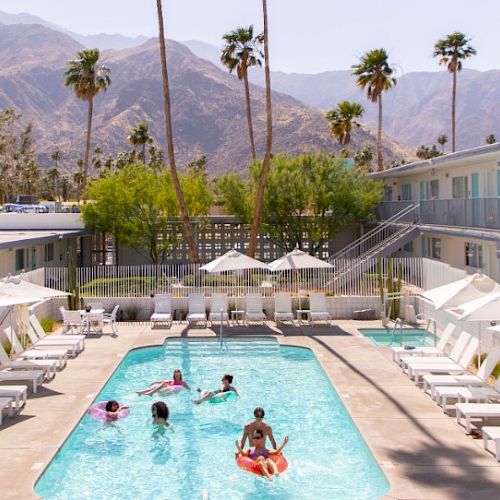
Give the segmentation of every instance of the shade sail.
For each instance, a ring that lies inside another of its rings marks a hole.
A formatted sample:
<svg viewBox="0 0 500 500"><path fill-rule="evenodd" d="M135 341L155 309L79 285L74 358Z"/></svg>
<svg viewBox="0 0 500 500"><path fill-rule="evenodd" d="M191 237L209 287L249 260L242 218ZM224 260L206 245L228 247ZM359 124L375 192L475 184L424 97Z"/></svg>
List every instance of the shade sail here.
<svg viewBox="0 0 500 500"><path fill-rule="evenodd" d="M426 291L420 294L422 297L432 302L436 309L442 309L456 307L467 302L483 297L492 293L500 292L500 285L484 274L476 273L460 280L449 283Z"/></svg>
<svg viewBox="0 0 500 500"><path fill-rule="evenodd" d="M223 255L201 267L200 270L204 270L210 273L227 272L252 269L258 269L269 270L268 265L241 253L235 250L231 250Z"/></svg>
<svg viewBox="0 0 500 500"><path fill-rule="evenodd" d="M496 292L465 303L450 309L451 312L457 315L459 320L472 321L493 321L500 320L500 292Z"/></svg>
<svg viewBox="0 0 500 500"><path fill-rule="evenodd" d="M281 271L302 269L333 268L331 264L306 253L298 249L294 249L293 251L278 259L277 259L269 264L270 271Z"/></svg>

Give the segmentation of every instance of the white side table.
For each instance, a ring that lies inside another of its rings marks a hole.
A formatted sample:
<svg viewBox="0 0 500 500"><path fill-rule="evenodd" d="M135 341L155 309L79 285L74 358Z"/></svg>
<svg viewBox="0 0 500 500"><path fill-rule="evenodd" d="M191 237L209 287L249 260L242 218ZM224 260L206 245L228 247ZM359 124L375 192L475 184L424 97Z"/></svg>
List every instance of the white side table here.
<svg viewBox="0 0 500 500"><path fill-rule="evenodd" d="M310 325L311 319L310 310L301 309L297 309L296 314L298 324L300 325L303 323L304 317L306 320L306 324Z"/></svg>
<svg viewBox="0 0 500 500"><path fill-rule="evenodd" d="M232 310L231 313L231 321L234 323L239 324L241 320L242 325L244 322L245 314L245 310Z"/></svg>

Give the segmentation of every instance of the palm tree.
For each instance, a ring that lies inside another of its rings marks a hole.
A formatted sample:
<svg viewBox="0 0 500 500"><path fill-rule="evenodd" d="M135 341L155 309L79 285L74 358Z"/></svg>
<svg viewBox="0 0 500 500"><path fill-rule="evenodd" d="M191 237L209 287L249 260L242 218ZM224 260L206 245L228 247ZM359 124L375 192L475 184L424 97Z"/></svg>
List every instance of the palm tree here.
<svg viewBox="0 0 500 500"><path fill-rule="evenodd" d="M452 73L453 78L452 95L452 152L456 151L456 100L457 72L462 70L462 61L476 54L476 50L469 44L470 40L462 32L455 32L439 40L435 43L433 57L439 57L439 64L447 65L448 71Z"/></svg>
<svg viewBox="0 0 500 500"><path fill-rule="evenodd" d="M486 144L492 144L496 143L496 138L494 134L490 134L486 136L485 140Z"/></svg>
<svg viewBox="0 0 500 500"><path fill-rule="evenodd" d="M396 79L393 77L394 71L388 63L388 55L385 49L375 49L369 51L360 58L359 64L351 66L353 70L353 75L357 77L356 85L363 89L367 88L367 98L373 102L378 102L378 122L377 145L377 171L383 170L382 141L382 93L396 85Z"/></svg>
<svg viewBox="0 0 500 500"><path fill-rule="evenodd" d="M161 61L165 119L166 139L170 170L177 197L183 225L184 234L187 241L191 260L193 264L198 262L198 256L190 223L187 207L183 195L176 169L173 140L170 100L170 94L166 56L166 49L163 20L162 5L161 0L157 0L157 8L159 28L160 57Z"/></svg>
<svg viewBox="0 0 500 500"><path fill-rule="evenodd" d="M444 146L448 141L448 136L444 134L442 134L438 136L437 141L439 145L440 143L442 150L443 155L444 153Z"/></svg>
<svg viewBox="0 0 500 500"><path fill-rule="evenodd" d="M55 198L59 198L58 191L58 187L60 176L59 170L58 170L57 166L55 166L48 170L46 175L48 183L51 185L51 196Z"/></svg>
<svg viewBox="0 0 500 500"><path fill-rule="evenodd" d="M250 229L249 246L246 254L254 258L255 255L257 240L262 212L264 196L267 178L269 172L272 146L272 114L271 91L270 75L269 54L267 6L267 0L262 0L264 30L263 35L265 70L266 94L266 116L267 128L266 147L256 195L255 205L255 209Z"/></svg>
<svg viewBox="0 0 500 500"><path fill-rule="evenodd" d="M83 178L81 187L85 188L87 181L89 165L93 108L94 97L101 91L106 91L111 83L109 68L98 64L99 56L99 49L86 49L77 53L77 59L68 61L65 76L64 85L72 87L77 98L81 99L88 102L88 111L86 141Z"/></svg>
<svg viewBox="0 0 500 500"><path fill-rule="evenodd" d="M128 137L129 142L134 146L134 151L137 146L142 146L142 153L140 154L140 158L143 163L146 163L145 157L146 151L146 144L150 144L154 141L148 132L148 125L142 122L140 122L136 127L132 128L130 135Z"/></svg>
<svg viewBox="0 0 500 500"><path fill-rule="evenodd" d="M248 78L248 68L254 66L262 66L262 61L263 55L260 49L263 42L263 33L253 37L253 24L247 28L239 28L224 35L223 38L226 43L221 52L221 62L228 68L230 73L236 68L238 79L244 82L248 126L252 158L255 162L256 158L256 154L253 130L249 87Z"/></svg>
<svg viewBox="0 0 500 500"><path fill-rule="evenodd" d="M326 118L329 122L330 129L333 135L338 141L340 145L345 145L348 155L351 139L352 126L360 127L360 125L354 118L359 118L364 114L364 109L361 104L344 100L339 102L336 108L331 110L326 113Z"/></svg>

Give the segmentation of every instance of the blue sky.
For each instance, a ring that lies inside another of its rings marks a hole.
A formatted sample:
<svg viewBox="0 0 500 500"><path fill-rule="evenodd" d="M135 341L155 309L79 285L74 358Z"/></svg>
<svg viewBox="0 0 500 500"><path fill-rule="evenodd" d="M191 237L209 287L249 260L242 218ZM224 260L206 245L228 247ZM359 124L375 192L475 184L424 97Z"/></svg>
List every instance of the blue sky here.
<svg viewBox="0 0 500 500"><path fill-rule="evenodd" d="M500 68L500 0L484 0L474 3L463 0L378 0L353 0L349 2L334 0L268 0L270 32L271 69L289 72L313 73L335 69L348 69L367 50L383 46L389 51L392 63L399 67L400 73L441 70L432 55L433 44L436 40L453 31L462 31L470 37L479 54L465 63L466 67L481 70ZM131 36L140 35L157 36L156 0L0 0L0 10L11 13L28 12L81 34L100 33L120 33ZM167 37L182 41L193 39L207 42L220 46L221 35L241 25L253 24L261 30L261 0L163 0L165 14Z"/></svg>

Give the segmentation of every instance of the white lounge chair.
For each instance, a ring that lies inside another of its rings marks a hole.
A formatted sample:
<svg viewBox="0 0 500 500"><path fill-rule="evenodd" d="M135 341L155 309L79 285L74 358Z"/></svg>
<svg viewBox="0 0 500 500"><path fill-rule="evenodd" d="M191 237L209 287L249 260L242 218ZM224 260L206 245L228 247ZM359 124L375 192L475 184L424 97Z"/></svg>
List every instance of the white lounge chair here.
<svg viewBox="0 0 500 500"><path fill-rule="evenodd" d="M500 379L498 379L493 386L485 384L484 386L476 387L468 386L470 387L460 387L457 399L460 403L463 399L465 403L474 402L500 401Z"/></svg>
<svg viewBox="0 0 500 500"><path fill-rule="evenodd" d="M0 382L23 381L27 381L32 382L33 393L37 393L38 386L43 384L44 378L44 372L41 370L14 370L9 369L5 370L0 370Z"/></svg>
<svg viewBox="0 0 500 500"><path fill-rule="evenodd" d="M0 427L2 424L2 417L3 411L6 407L8 410L8 414L11 418L13 414L13 406L12 408L13 398L11 397L1 397L0 400Z"/></svg>
<svg viewBox="0 0 500 500"><path fill-rule="evenodd" d="M311 323L313 326L315 321L325 321L329 324L331 320L331 314L328 312L326 304L326 296L322 292L317 294L310 294L309 297L310 319Z"/></svg>
<svg viewBox="0 0 500 500"><path fill-rule="evenodd" d="M63 333L67 333L72 332L76 329L77 334L81 335L85 324L85 322L81 315L80 311L67 310L61 305L60 310L62 315L63 323Z"/></svg>
<svg viewBox="0 0 500 500"><path fill-rule="evenodd" d="M500 358L500 349L494 348L488 354L487 358L484 360L476 374L469 373L461 375L436 375L428 374L423 376L423 387L424 391L430 390L431 396L434 400L437 397L436 390L439 389L439 398L447 394L447 398L458 392L462 387L475 386L481 386L486 384L489 378Z"/></svg>
<svg viewBox="0 0 500 500"><path fill-rule="evenodd" d="M157 323L166 323L170 328L172 324L172 303L170 294L158 294L154 296L154 311L150 318L151 326L152 327Z"/></svg>
<svg viewBox="0 0 500 500"><path fill-rule="evenodd" d="M276 294L275 297L275 304L274 319L275 323L287 321L293 321L293 317L291 296L288 294Z"/></svg>
<svg viewBox="0 0 500 500"><path fill-rule="evenodd" d="M8 356L2 344L0 342L0 369L21 370L42 370L44 373L47 380L51 379L55 376L57 367L57 360L41 359L23 359L22 357L12 360Z"/></svg>
<svg viewBox="0 0 500 500"><path fill-rule="evenodd" d="M264 324L266 317L263 311L263 300L262 295L254 293L246 294L245 322L247 325L249 321L257 322L261 322Z"/></svg>
<svg viewBox="0 0 500 500"><path fill-rule="evenodd" d="M487 450L488 448L488 439L494 440L496 449L495 455L497 462L500 462L500 426L485 426L481 428L482 433L484 449Z"/></svg>
<svg viewBox="0 0 500 500"><path fill-rule="evenodd" d="M229 327L228 301L227 294L221 293L213 293L211 299L211 307L208 319L211 323L219 321L226 322Z"/></svg>
<svg viewBox="0 0 500 500"><path fill-rule="evenodd" d="M419 365L408 367L408 375L418 383L420 377L426 373L439 373L458 374L467 372L470 364L476 352L479 345L479 342L477 338L472 338L462 354L458 363L454 363L450 361L450 363L431 363L427 364L423 363Z"/></svg>
<svg viewBox="0 0 500 500"><path fill-rule="evenodd" d="M462 354L470 340L471 336L466 332L462 331L450 352L450 356L430 356L422 357L404 356L400 358L400 365L404 370L411 366L418 366L423 363L441 363L458 362Z"/></svg>
<svg viewBox="0 0 500 500"><path fill-rule="evenodd" d="M197 293L189 295L188 300L188 313L186 318L189 324L199 322L204 322L206 328L207 322L207 318L205 304L205 298L204 294Z"/></svg>
<svg viewBox="0 0 500 500"><path fill-rule="evenodd" d="M398 364L400 364L400 358L405 355L414 356L445 356L445 349L457 325L449 322L435 346L428 346L416 347L413 349L407 349L403 346L391 347L393 360Z"/></svg>
<svg viewBox="0 0 500 500"><path fill-rule="evenodd" d="M57 368L62 369L66 365L68 352L68 348L37 350L39 349L30 349L24 350L20 342L12 328L8 327L4 331L7 338L8 339L15 354L20 357L26 359L53 359L57 361Z"/></svg>
<svg viewBox="0 0 500 500"><path fill-rule="evenodd" d="M76 346L76 352L78 353L84 350L85 346L85 335L55 335L51 334L50 336L46 334L38 319L35 315L30 315L29 320L35 334L38 337L39 341L49 341L55 345L68 346Z"/></svg>
<svg viewBox="0 0 500 500"><path fill-rule="evenodd" d="M462 418L466 418L466 433L471 433L472 418L500 418L500 404L478 403L458 403L455 405L457 422L460 423Z"/></svg>
<svg viewBox="0 0 500 500"><path fill-rule="evenodd" d="M21 407L25 405L27 400L27 391L28 387L25 385L8 385L4 386L0 386L0 397L9 397L13 398L16 406L16 412L20 411Z"/></svg>
<svg viewBox="0 0 500 500"><path fill-rule="evenodd" d="M116 317L120 306L116 304L111 313L104 313L103 318L103 323L104 325L109 324L111 328L113 335L117 335L118 333L116 326Z"/></svg>
<svg viewBox="0 0 500 500"><path fill-rule="evenodd" d="M57 349L59 348L67 350L68 355L75 356L78 354L78 340L74 343L64 343L61 341L44 340L40 340L36 334L33 328L30 323L27 329L27 334L30 339L32 345L30 346L34 349Z"/></svg>

